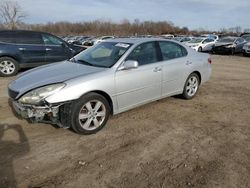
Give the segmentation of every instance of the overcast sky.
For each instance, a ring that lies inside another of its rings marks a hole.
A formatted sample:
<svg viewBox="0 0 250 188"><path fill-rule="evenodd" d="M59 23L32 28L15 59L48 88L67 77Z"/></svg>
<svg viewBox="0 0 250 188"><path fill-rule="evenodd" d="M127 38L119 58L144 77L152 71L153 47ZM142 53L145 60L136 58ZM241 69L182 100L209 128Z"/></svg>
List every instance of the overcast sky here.
<svg viewBox="0 0 250 188"><path fill-rule="evenodd" d="M137 18L141 21L149 20L158 21L166 20L171 21L178 26L186 26L192 29L205 28L203 29L217 30L224 27L228 28L229 27L240 26L243 28L250 28L250 0L130 0L70 0L17 0L23 8L29 15L25 21L29 23L41 23L63 21L70 21L74 22L81 21L87 21L99 19L111 20L115 22L118 22L124 19L128 19L132 21Z"/></svg>

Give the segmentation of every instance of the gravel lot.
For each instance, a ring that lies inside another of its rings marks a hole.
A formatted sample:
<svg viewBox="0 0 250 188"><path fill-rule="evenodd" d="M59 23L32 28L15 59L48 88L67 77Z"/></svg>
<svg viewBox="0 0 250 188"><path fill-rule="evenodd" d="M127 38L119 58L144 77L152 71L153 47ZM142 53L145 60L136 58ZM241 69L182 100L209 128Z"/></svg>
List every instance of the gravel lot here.
<svg viewBox="0 0 250 188"><path fill-rule="evenodd" d="M250 187L250 58L234 56L212 56L213 62L213 72L211 80L202 86L196 98L188 101L173 97L161 100L113 117L102 131L95 135L85 136L78 135L69 130L59 129L47 124L30 124L23 120L17 119L13 114L8 104L7 89L7 84L12 78L0 78L0 187L59 187L148 187L224 187L229 188Z"/></svg>

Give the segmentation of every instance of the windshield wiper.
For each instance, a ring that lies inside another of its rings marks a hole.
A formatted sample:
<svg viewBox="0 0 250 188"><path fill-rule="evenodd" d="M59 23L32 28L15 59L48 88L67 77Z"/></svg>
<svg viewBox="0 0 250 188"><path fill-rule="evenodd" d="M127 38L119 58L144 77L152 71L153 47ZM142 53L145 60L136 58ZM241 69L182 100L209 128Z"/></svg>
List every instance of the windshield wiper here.
<svg viewBox="0 0 250 188"><path fill-rule="evenodd" d="M70 60L69 58L69 61L75 63L76 61L76 60L73 56Z"/></svg>
<svg viewBox="0 0 250 188"><path fill-rule="evenodd" d="M86 61L82 60L76 60L79 62L85 65L93 66L97 67L108 68L108 67L102 65L92 64Z"/></svg>

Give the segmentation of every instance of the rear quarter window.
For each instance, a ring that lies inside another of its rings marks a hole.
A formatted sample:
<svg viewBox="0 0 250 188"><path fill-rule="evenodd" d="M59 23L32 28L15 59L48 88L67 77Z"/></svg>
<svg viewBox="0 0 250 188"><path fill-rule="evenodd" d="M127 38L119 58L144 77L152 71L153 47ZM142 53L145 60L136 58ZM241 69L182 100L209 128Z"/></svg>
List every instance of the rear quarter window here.
<svg viewBox="0 0 250 188"><path fill-rule="evenodd" d="M0 35L0 42L9 43L15 43L16 39L15 41L16 35L16 33L12 32L1 32Z"/></svg>
<svg viewBox="0 0 250 188"><path fill-rule="evenodd" d="M24 32L19 32L21 33L17 33L16 36L16 43L21 44L30 44L37 45L35 44L39 45L43 44L42 38L40 34L38 33L26 32L28 33Z"/></svg>

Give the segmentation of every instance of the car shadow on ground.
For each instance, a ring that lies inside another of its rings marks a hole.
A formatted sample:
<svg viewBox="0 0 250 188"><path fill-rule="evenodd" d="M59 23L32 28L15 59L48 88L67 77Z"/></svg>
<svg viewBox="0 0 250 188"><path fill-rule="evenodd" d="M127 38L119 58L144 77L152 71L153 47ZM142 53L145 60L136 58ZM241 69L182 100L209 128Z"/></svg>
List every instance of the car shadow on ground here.
<svg viewBox="0 0 250 188"><path fill-rule="evenodd" d="M0 124L0 187L3 188L7 188L11 187L12 188L16 187L16 181L13 163L15 159L19 158L27 154L30 150L30 148L28 140L21 126L22 125L14 124ZM9 140L8 135L6 140L5 135L9 133L11 130L16 132L14 133L18 135L18 136L16 140Z"/></svg>

